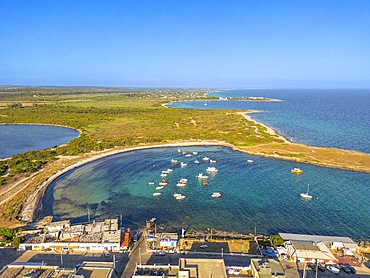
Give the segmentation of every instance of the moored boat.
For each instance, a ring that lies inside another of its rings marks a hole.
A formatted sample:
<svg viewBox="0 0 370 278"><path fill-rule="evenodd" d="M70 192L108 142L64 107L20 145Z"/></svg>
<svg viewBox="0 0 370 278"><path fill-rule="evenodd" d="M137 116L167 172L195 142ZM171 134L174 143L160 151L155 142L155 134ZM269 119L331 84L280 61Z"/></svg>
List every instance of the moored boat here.
<svg viewBox="0 0 370 278"><path fill-rule="evenodd" d="M307 200L311 200L312 198L312 196L308 194L309 192L309 185L308 183L307 192L306 193L302 193L301 192L300 197Z"/></svg>
<svg viewBox="0 0 370 278"><path fill-rule="evenodd" d="M163 180L158 184L161 186L168 185L168 181L167 180Z"/></svg>
<svg viewBox="0 0 370 278"><path fill-rule="evenodd" d="M192 155L197 155L199 153L195 151L191 152L194 154Z"/></svg>
<svg viewBox="0 0 370 278"><path fill-rule="evenodd" d="M149 182L148 185L154 185L154 182Z"/></svg>
<svg viewBox="0 0 370 278"><path fill-rule="evenodd" d="M158 186L157 185L156 190L160 190L164 188L164 186Z"/></svg>
<svg viewBox="0 0 370 278"><path fill-rule="evenodd" d="M151 195L155 196L160 196L162 194L160 192L156 192Z"/></svg>
<svg viewBox="0 0 370 278"><path fill-rule="evenodd" d="M249 159L246 161L249 163L253 163L253 160Z"/></svg>
<svg viewBox="0 0 370 278"><path fill-rule="evenodd" d="M173 159L171 159L171 163L177 163L178 161L179 160Z"/></svg>
<svg viewBox="0 0 370 278"><path fill-rule="evenodd" d="M199 173L196 177L196 178L201 179L208 179L208 176L204 175L201 173Z"/></svg>
<svg viewBox="0 0 370 278"><path fill-rule="evenodd" d="M202 158L204 162L205 161L209 161L209 158L205 156L205 157Z"/></svg>
<svg viewBox="0 0 370 278"><path fill-rule="evenodd" d="M219 192L213 192L211 196L212 198L216 198L221 197L221 193Z"/></svg>
<svg viewBox="0 0 370 278"><path fill-rule="evenodd" d="M300 174L304 173L303 172L300 168L293 168L291 171L291 173Z"/></svg>
<svg viewBox="0 0 370 278"><path fill-rule="evenodd" d="M210 163L213 164L214 164L218 161L210 159Z"/></svg>
<svg viewBox="0 0 370 278"><path fill-rule="evenodd" d="M199 164L200 162L197 160L194 161L195 164Z"/></svg>
<svg viewBox="0 0 370 278"><path fill-rule="evenodd" d="M211 173L217 173L218 171L219 170L214 167L208 167L206 170L206 172Z"/></svg>
<svg viewBox="0 0 370 278"><path fill-rule="evenodd" d="M181 162L181 168L183 168L187 166L187 163Z"/></svg>
<svg viewBox="0 0 370 278"><path fill-rule="evenodd" d="M186 198L186 196L180 194L180 195L175 197L176 200L182 200Z"/></svg>

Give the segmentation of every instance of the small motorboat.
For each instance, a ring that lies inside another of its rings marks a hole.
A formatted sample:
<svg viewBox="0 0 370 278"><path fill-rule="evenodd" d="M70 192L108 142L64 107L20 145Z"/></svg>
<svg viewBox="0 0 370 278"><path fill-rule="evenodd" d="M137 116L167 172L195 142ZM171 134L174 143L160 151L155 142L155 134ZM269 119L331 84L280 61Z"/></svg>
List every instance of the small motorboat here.
<svg viewBox="0 0 370 278"><path fill-rule="evenodd" d="M167 173L163 173L159 176L163 177L167 177L168 174Z"/></svg>
<svg viewBox="0 0 370 278"><path fill-rule="evenodd" d="M179 194L181 195L174 198L177 200L182 200L186 198L186 196Z"/></svg>
<svg viewBox="0 0 370 278"><path fill-rule="evenodd" d="M195 151L191 152L194 154L192 155L197 155L199 153Z"/></svg>
<svg viewBox="0 0 370 278"><path fill-rule="evenodd" d="M218 171L219 170L214 167L208 167L206 170L206 172L211 173L217 173Z"/></svg>
<svg viewBox="0 0 370 278"><path fill-rule="evenodd" d="M205 161L209 161L209 158L205 156L205 157L202 158L204 162Z"/></svg>
<svg viewBox="0 0 370 278"><path fill-rule="evenodd" d="M197 159L196 161L195 159L194 164L199 164L200 163Z"/></svg>
<svg viewBox="0 0 370 278"><path fill-rule="evenodd" d="M293 168L291 171L291 173L300 174L304 173L303 172L300 168Z"/></svg>
<svg viewBox="0 0 370 278"><path fill-rule="evenodd" d="M198 246L203 249L208 248L208 245L207 244L203 244L203 245Z"/></svg>
<svg viewBox="0 0 370 278"><path fill-rule="evenodd" d="M175 185L178 187L185 187L186 185L186 183L182 183L180 182Z"/></svg>
<svg viewBox="0 0 370 278"><path fill-rule="evenodd" d="M221 197L221 193L217 192L213 192L211 196L212 198L216 198Z"/></svg>
<svg viewBox="0 0 370 278"><path fill-rule="evenodd" d="M254 161L250 159L248 159L247 162L249 163L253 163Z"/></svg>
<svg viewBox="0 0 370 278"><path fill-rule="evenodd" d="M148 185L154 185L154 182L149 182Z"/></svg>
<svg viewBox="0 0 370 278"><path fill-rule="evenodd" d="M199 173L196 177L196 178L201 179L208 179L208 176L206 175L201 174L203 173Z"/></svg>
<svg viewBox="0 0 370 278"><path fill-rule="evenodd" d="M190 154L186 154L185 157L192 157L192 155Z"/></svg>
<svg viewBox="0 0 370 278"><path fill-rule="evenodd" d="M207 186L208 184L208 182L204 182L203 181L202 186Z"/></svg>
<svg viewBox="0 0 370 278"><path fill-rule="evenodd" d="M156 190L160 190L164 188L164 186L158 186L157 185Z"/></svg>
<svg viewBox="0 0 370 278"><path fill-rule="evenodd" d="M177 163L178 161L179 160L173 159L171 159L171 163Z"/></svg>
<svg viewBox="0 0 370 278"><path fill-rule="evenodd" d="M181 168L183 168L187 166L187 163L181 162Z"/></svg>
<svg viewBox="0 0 370 278"><path fill-rule="evenodd" d="M173 197L176 198L182 195L182 194L175 193L174 195L173 193Z"/></svg>
<svg viewBox="0 0 370 278"><path fill-rule="evenodd" d="M162 194L160 192L156 192L152 194L154 195L152 196L156 196L154 197L159 196Z"/></svg>
<svg viewBox="0 0 370 278"><path fill-rule="evenodd" d="M168 185L168 181L166 180L162 180L159 184L159 186L163 186Z"/></svg>
<svg viewBox="0 0 370 278"><path fill-rule="evenodd" d="M210 163L213 164L214 164L218 161L210 159Z"/></svg>

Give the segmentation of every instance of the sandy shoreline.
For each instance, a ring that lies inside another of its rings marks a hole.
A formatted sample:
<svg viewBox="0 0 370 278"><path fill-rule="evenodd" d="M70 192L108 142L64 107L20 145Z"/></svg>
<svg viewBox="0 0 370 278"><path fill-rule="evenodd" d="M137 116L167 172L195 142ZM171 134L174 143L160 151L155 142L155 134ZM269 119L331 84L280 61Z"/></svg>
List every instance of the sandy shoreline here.
<svg viewBox="0 0 370 278"><path fill-rule="evenodd" d="M261 110L253 110L251 111L241 112L237 112L237 114L241 115L248 120L260 125L266 128L266 132L271 135L273 136L277 136L280 139L284 141L284 143L291 143L289 140L282 136L278 134L275 130L270 127L266 125L256 121L251 118L252 117L246 114L259 113L265 112Z"/></svg>

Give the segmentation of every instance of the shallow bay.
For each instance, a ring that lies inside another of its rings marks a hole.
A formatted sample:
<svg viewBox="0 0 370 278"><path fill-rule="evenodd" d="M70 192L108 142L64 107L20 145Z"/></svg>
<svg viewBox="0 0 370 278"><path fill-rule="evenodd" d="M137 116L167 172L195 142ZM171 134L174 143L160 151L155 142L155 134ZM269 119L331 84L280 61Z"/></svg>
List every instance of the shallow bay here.
<svg viewBox="0 0 370 278"><path fill-rule="evenodd" d="M44 198L44 215L53 214L56 219L71 219L76 222L86 221L88 208L94 220L106 217L117 217L122 213L126 227L144 223L144 220L156 217L159 224L175 226L189 226L195 229L213 227L220 230L237 231L247 233L253 231L255 225L260 233L270 233L279 231L345 235L357 238L365 237L370 227L370 207L366 204L370 198L370 193L366 185L370 184L370 175L354 172L257 157L234 151L229 148L217 146L207 147L194 146L180 148L189 153L197 150L198 156L186 157L175 148L156 148L122 153L91 162L64 175L50 185ZM208 179L209 185L203 187L196 177L200 172L206 174L205 169L210 165L201 159L205 156L217 161L215 167L220 171ZM166 177L170 184L160 191L162 195L158 197L152 196L160 180L160 173L168 168L175 170ZM300 199L299 194L306 191L308 182L313 200L307 201ZM189 184L183 189L176 187L176 182L181 178L189 178ZM173 199L173 193L180 193L186 196L186 200L180 201ZM289 172L294 167L303 168L303 175L296 175ZM219 192L223 195L218 199L211 198L212 192ZM180 168L180 161L189 163L185 168ZM178 159L178 164L172 164L170 159ZM200 161L199 165L192 163L196 158ZM147 184L154 181L154 185Z"/></svg>

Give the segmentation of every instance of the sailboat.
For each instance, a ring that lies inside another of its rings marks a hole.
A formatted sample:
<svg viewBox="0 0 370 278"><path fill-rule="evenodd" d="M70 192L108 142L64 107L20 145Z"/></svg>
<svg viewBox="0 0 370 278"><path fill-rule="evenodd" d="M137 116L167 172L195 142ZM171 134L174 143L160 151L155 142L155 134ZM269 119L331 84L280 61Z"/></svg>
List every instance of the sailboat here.
<svg viewBox="0 0 370 278"><path fill-rule="evenodd" d="M300 196L302 198L308 200L312 199L312 197L313 196L309 195L309 183L308 185L307 192L305 193L301 193Z"/></svg>

